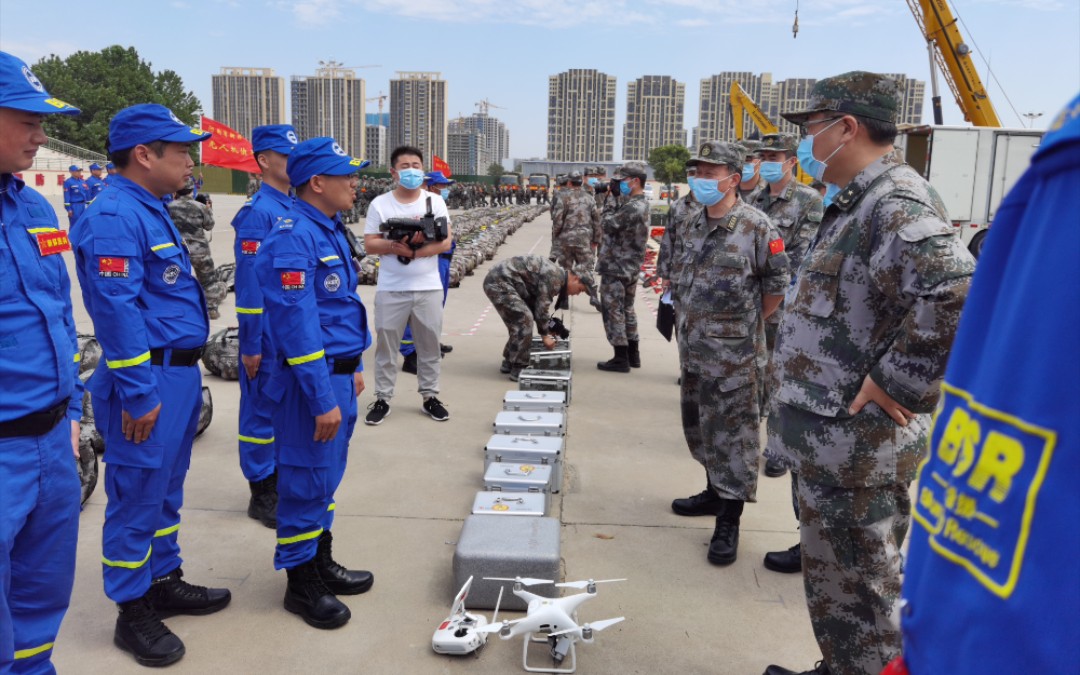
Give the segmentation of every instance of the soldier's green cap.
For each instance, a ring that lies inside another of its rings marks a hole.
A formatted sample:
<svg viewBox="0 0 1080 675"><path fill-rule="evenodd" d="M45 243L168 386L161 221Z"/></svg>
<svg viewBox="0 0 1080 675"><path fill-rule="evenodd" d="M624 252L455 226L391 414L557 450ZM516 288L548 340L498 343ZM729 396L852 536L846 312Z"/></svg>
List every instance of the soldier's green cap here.
<svg viewBox="0 0 1080 675"><path fill-rule="evenodd" d="M599 300L597 284L589 268L583 265L579 265L570 270L571 273L577 276L585 287L586 292L590 298L591 304L596 304Z"/></svg>
<svg viewBox="0 0 1080 675"><path fill-rule="evenodd" d="M600 165L585 167L584 171L586 175L606 175L607 172L605 166Z"/></svg>
<svg viewBox="0 0 1080 675"><path fill-rule="evenodd" d="M797 150L799 139L793 134L783 133L763 135L760 145L759 151L783 151L794 154Z"/></svg>
<svg viewBox="0 0 1080 675"><path fill-rule="evenodd" d="M697 155L687 162L687 166L695 166L700 163L708 163L720 165L726 165L735 170L741 171L746 153L743 146L738 143L716 140L703 143L699 148Z"/></svg>
<svg viewBox="0 0 1080 675"><path fill-rule="evenodd" d="M746 158L751 158L761 149L762 141L746 139L748 140L742 140L738 142L744 149Z"/></svg>
<svg viewBox="0 0 1080 675"><path fill-rule="evenodd" d="M886 122L896 123L901 95L898 82L889 76L863 71L853 71L818 81L812 89L805 109L781 114L783 118L797 125L802 125L812 113L832 111L861 116Z"/></svg>
<svg viewBox="0 0 1080 675"><path fill-rule="evenodd" d="M565 185L569 180L569 175L565 174L560 174L556 176L556 185Z"/></svg>
<svg viewBox="0 0 1080 675"><path fill-rule="evenodd" d="M571 182L582 182L582 176L581 172L575 170L569 173L566 178Z"/></svg>
<svg viewBox="0 0 1080 675"><path fill-rule="evenodd" d="M647 178L647 171L646 166L643 162L637 161L629 161L617 168L613 175L614 179L619 180L626 178L638 178L644 182Z"/></svg>

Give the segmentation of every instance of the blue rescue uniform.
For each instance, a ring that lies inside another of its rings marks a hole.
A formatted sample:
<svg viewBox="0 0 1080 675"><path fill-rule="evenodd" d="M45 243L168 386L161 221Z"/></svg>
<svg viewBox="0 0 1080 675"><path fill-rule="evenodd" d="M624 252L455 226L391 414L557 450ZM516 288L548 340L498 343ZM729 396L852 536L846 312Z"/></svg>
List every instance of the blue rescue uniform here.
<svg viewBox="0 0 1080 675"><path fill-rule="evenodd" d="M197 362L208 335L207 308L182 240L161 200L119 174L80 220L74 243L83 298L103 350L102 362L87 385L94 402L96 424L107 446L105 484L108 497L103 534L104 585L107 596L118 604L143 597L153 578L163 577L182 565L177 540L184 483L201 405L201 372ZM121 427L122 410L138 419L160 404L161 413L148 439L139 445L125 439Z"/></svg>
<svg viewBox="0 0 1080 675"><path fill-rule="evenodd" d="M236 264L235 289L241 355L264 355L255 379L250 379L241 363L239 378L241 394L239 412L239 455L242 472L249 483L267 479L275 470L274 434L272 421L273 403L264 397L263 391L271 379L277 365L269 331L263 326L264 302L255 267L256 256L263 242L275 224L292 206L293 198L264 183L260 189L247 204L242 207L232 222L236 232L234 251Z"/></svg>
<svg viewBox="0 0 1080 675"><path fill-rule="evenodd" d="M265 394L277 404L273 420L277 456L278 490L276 569L293 568L314 558L320 535L332 528L335 493L344 473L349 441L358 415L353 373L363 371L361 353L371 345L366 310L356 290L358 282L340 217L330 218L299 199L264 241L256 258L256 267L265 302L265 317L280 364ZM325 444L313 441L315 417L338 406L343 420L335 438Z"/></svg>
<svg viewBox="0 0 1080 675"><path fill-rule="evenodd" d="M935 420L928 455L920 470L903 592L906 603L902 612L904 658L911 674L1074 673L1080 660L1080 581L1077 574L1080 546L1075 527L1080 518L1080 390L1080 366L1075 349L1080 331L1080 287L1075 278L1076 255L1080 250L1080 218L1075 191L1080 182L1080 96L1076 97L1051 126L1029 168L1002 202L976 269L946 373L942 400Z"/></svg>
<svg viewBox="0 0 1080 675"><path fill-rule="evenodd" d="M0 175L0 673L54 672L50 663L51 652L73 587L79 513L80 487L73 455L70 421L81 420L83 387L78 377L79 354L70 298L70 282L62 253L68 249L66 233L59 231L55 212L45 198L10 174Z"/></svg>
<svg viewBox="0 0 1080 675"><path fill-rule="evenodd" d="M88 184L82 178L69 177L64 182L63 190L64 194L64 202L65 210L73 213L69 218L69 226L73 225L79 218L83 214L92 198Z"/></svg>
<svg viewBox="0 0 1080 675"><path fill-rule="evenodd" d="M89 199L88 203L93 201L107 186L105 179L91 175L85 182L87 186Z"/></svg>

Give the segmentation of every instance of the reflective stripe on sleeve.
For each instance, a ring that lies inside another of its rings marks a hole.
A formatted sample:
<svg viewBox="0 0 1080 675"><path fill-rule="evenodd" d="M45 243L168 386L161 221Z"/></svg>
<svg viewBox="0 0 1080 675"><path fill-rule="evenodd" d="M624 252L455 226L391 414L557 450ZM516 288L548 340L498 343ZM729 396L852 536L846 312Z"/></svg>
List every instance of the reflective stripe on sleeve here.
<svg viewBox="0 0 1080 675"><path fill-rule="evenodd" d="M335 511L336 509L336 502L331 502L327 509L327 511Z"/></svg>
<svg viewBox="0 0 1080 675"><path fill-rule="evenodd" d="M31 228L26 230L30 234L35 234L49 232L55 232L60 231L56 228L50 227L43 227L39 228Z"/></svg>
<svg viewBox="0 0 1080 675"><path fill-rule="evenodd" d="M146 555L141 561L112 561L103 556L102 557L102 563L107 566L131 569L136 569L147 563L150 558L152 551L152 545Z"/></svg>
<svg viewBox="0 0 1080 675"><path fill-rule="evenodd" d="M275 439L274 437L266 438L261 438L253 437L242 435L238 435L238 441L245 442L255 444L264 445L273 443Z"/></svg>
<svg viewBox="0 0 1080 675"><path fill-rule="evenodd" d="M80 363L81 361L81 354L77 353L75 353L73 358L73 362L76 363Z"/></svg>
<svg viewBox="0 0 1080 675"><path fill-rule="evenodd" d="M319 528L318 530L311 532L303 533L292 537L280 538L276 539L279 545L286 545L317 538L324 532L323 528Z"/></svg>
<svg viewBox="0 0 1080 675"><path fill-rule="evenodd" d="M320 258L320 261L324 262L328 262L334 260L340 260L340 257L337 255L333 255L329 256Z"/></svg>
<svg viewBox="0 0 1080 675"><path fill-rule="evenodd" d="M175 244L171 242L167 242L150 247L152 251L156 251L175 246Z"/></svg>
<svg viewBox="0 0 1080 675"><path fill-rule="evenodd" d="M318 350L320 351L308 355L291 358L287 358L286 361L288 365L299 365L325 358L325 350Z"/></svg>
<svg viewBox="0 0 1080 675"><path fill-rule="evenodd" d="M54 645L54 641L32 648L14 651L14 660L26 659L37 655L52 649Z"/></svg>
<svg viewBox="0 0 1080 675"><path fill-rule="evenodd" d="M148 351L131 359L109 360L106 361L107 367L113 369L135 366L150 360L151 356L150 352Z"/></svg>
<svg viewBox="0 0 1080 675"><path fill-rule="evenodd" d="M264 313L264 308L250 308L236 307L236 313L240 315L260 315Z"/></svg>

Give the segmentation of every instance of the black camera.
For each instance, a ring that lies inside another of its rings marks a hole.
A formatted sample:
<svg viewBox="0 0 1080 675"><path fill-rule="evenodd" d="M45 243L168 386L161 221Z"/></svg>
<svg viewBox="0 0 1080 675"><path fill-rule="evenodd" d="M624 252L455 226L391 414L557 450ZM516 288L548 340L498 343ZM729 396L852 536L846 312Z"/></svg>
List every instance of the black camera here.
<svg viewBox="0 0 1080 675"><path fill-rule="evenodd" d="M546 334L554 336L564 340L568 339L570 335L570 332L559 318L555 317L550 317L547 323L546 330Z"/></svg>
<svg viewBox="0 0 1080 675"><path fill-rule="evenodd" d="M414 244L411 240L414 234L422 233L426 242L431 241L444 241L448 236L448 220L444 217L434 217L431 200L429 196L426 203L427 210L424 216L418 220L403 218L391 218L381 222L379 228L387 240L399 241L406 237L410 240L405 243L414 251L422 247L424 243ZM409 264L413 258L398 256L398 260L403 264Z"/></svg>

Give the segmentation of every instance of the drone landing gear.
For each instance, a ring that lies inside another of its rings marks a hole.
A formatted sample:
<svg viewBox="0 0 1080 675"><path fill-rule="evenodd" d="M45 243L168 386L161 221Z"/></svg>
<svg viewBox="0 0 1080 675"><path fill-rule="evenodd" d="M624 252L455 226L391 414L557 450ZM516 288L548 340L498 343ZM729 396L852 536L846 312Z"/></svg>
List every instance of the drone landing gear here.
<svg viewBox="0 0 1080 675"><path fill-rule="evenodd" d="M548 644L552 639L544 636L533 637L534 634L530 632L524 635L523 648L523 667L525 671L539 673L551 673L568 674L576 672L576 647L574 642L571 638L565 641L569 644L569 648L564 656L568 655L570 664L568 668L546 667L535 667L529 665L528 658L529 646L531 642ZM556 638L556 649L560 638Z"/></svg>

